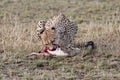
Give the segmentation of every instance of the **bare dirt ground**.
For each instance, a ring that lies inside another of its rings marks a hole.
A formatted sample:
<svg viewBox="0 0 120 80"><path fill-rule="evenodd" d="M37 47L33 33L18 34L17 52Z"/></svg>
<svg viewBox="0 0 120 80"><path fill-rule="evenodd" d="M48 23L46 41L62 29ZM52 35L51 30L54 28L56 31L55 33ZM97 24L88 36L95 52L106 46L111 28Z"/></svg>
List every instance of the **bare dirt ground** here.
<svg viewBox="0 0 120 80"><path fill-rule="evenodd" d="M0 80L120 80L120 1L118 0L0 0ZM96 48L91 54L88 54L87 55L88 50L81 50L80 54L76 56L71 58L57 57L34 57L36 56L27 57L25 56L32 52L36 52L40 50L41 48L41 41L37 39L36 30L35 32L37 22L42 19L47 19L59 13L60 12L61 12L65 14L68 18L73 19L76 21L79 27L78 34L77 32L76 42L83 42L91 40L95 42ZM83 55L85 54L87 54L84 58Z"/></svg>

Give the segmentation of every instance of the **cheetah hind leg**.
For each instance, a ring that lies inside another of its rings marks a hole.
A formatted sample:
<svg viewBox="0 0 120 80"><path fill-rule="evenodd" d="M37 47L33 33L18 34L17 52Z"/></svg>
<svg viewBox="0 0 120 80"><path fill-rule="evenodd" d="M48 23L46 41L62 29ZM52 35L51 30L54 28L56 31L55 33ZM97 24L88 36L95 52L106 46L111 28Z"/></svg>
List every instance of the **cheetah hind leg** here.
<svg viewBox="0 0 120 80"><path fill-rule="evenodd" d="M81 44L80 43L76 44L75 48L73 47L69 48L73 51L70 51L73 53L67 56L68 57L73 57L79 54L79 53L81 49L82 48L86 48L90 54L91 52L92 54L93 49L95 49L95 45L93 41L89 41L85 42ZM83 56L83 57L87 55L88 55L88 53L84 55Z"/></svg>
<svg viewBox="0 0 120 80"><path fill-rule="evenodd" d="M88 51L87 52L87 53L82 56L84 57L89 54L93 53L93 51L96 47L94 42L92 41L86 41L88 42L78 43L77 42L76 47L80 49L81 48L82 50L82 48Z"/></svg>

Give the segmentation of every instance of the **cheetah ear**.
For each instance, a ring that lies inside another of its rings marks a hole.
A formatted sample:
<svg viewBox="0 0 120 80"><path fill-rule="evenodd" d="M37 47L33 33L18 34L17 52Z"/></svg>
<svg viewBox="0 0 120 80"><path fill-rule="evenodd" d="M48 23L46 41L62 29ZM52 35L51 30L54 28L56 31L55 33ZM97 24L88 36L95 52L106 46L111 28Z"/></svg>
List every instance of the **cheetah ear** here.
<svg viewBox="0 0 120 80"><path fill-rule="evenodd" d="M45 26L47 21L45 20L40 20L37 25L37 28L45 29Z"/></svg>
<svg viewBox="0 0 120 80"><path fill-rule="evenodd" d="M59 16L65 16L62 12L57 15Z"/></svg>
<svg viewBox="0 0 120 80"><path fill-rule="evenodd" d="M38 26L39 25L42 23L41 20L38 22Z"/></svg>
<svg viewBox="0 0 120 80"><path fill-rule="evenodd" d="M47 21L45 20L40 20L38 23L38 25L44 24L44 27Z"/></svg>

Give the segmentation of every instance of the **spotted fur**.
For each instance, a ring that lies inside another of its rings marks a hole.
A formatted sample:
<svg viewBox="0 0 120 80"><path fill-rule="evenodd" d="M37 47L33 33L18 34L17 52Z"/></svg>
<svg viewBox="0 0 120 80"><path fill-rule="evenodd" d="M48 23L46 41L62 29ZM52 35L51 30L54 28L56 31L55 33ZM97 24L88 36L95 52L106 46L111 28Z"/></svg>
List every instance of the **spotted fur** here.
<svg viewBox="0 0 120 80"><path fill-rule="evenodd" d="M47 21L46 26L45 24L46 29L50 30L51 28L55 28L56 33L54 34L56 34L56 38L54 43L57 44L59 44L62 48L66 48L72 46L74 42L75 36L77 32L78 28L77 24L75 22L71 21L63 14L59 14L59 15L54 17L51 19Z"/></svg>

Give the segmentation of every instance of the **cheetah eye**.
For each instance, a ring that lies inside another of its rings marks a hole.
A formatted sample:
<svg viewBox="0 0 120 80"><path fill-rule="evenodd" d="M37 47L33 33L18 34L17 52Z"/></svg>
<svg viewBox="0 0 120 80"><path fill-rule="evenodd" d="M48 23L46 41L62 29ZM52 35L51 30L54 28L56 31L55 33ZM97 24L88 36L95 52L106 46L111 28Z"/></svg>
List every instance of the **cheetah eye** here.
<svg viewBox="0 0 120 80"><path fill-rule="evenodd" d="M53 30L55 30L55 27L50 28Z"/></svg>

